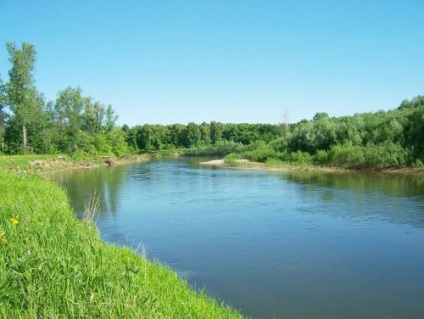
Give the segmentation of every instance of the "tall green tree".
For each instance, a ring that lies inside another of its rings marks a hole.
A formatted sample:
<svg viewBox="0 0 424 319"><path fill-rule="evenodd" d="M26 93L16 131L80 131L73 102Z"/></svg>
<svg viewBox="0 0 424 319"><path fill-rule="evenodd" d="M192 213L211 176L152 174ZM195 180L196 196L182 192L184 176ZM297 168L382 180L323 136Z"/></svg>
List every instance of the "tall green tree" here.
<svg viewBox="0 0 424 319"><path fill-rule="evenodd" d="M113 132L111 131L115 128L115 124L119 116L115 115L115 112L111 105L108 105L106 108L105 113L104 130L105 128L106 132Z"/></svg>
<svg viewBox="0 0 424 319"><path fill-rule="evenodd" d="M222 135L224 130L224 126L222 123L214 121L213 120L210 124L210 132L212 145L222 140Z"/></svg>
<svg viewBox="0 0 424 319"><path fill-rule="evenodd" d="M5 111L6 103L5 86L2 81L1 77L1 73L0 75L0 152L4 154L4 139L5 125L6 115Z"/></svg>
<svg viewBox="0 0 424 319"><path fill-rule="evenodd" d="M58 96L55 102L53 111L56 130L57 131L56 142L59 150L72 154L81 149L81 145L87 144L83 140L87 137L81 134L81 130L87 120L84 122L83 111L86 109L92 110L92 108L86 105L90 104L89 99L82 96L82 92L80 88L68 87L58 93ZM90 120L92 115L90 112Z"/></svg>
<svg viewBox="0 0 424 319"><path fill-rule="evenodd" d="M186 129L186 147L194 147L198 146L201 141L201 136L202 138L201 131L198 125L193 122L189 122Z"/></svg>
<svg viewBox="0 0 424 319"><path fill-rule="evenodd" d="M33 74L36 58L36 50L33 44L23 43L21 49L18 49L14 43L11 42L6 45L9 56L9 60L12 66L9 72L9 80L6 85L7 102L13 114L13 119L11 123L20 127L23 152L27 151L28 135L28 126L40 120L40 116L43 112L43 100L38 93L34 84Z"/></svg>
<svg viewBox="0 0 424 319"><path fill-rule="evenodd" d="M208 123L204 122L202 122L199 127L199 128L201 132L201 139L203 144L206 145L210 145L211 143L210 125Z"/></svg>
<svg viewBox="0 0 424 319"><path fill-rule="evenodd" d="M181 124L171 124L167 126L170 137L169 138L170 144L173 144L175 148L185 147L186 131L186 126L185 126Z"/></svg>

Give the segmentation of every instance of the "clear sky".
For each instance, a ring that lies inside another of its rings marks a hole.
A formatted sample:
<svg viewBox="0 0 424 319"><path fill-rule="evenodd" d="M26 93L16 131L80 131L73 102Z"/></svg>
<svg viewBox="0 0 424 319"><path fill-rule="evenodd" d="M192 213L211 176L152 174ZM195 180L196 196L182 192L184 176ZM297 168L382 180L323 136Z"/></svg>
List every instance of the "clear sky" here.
<svg viewBox="0 0 424 319"><path fill-rule="evenodd" d="M3 82L7 82L10 67L5 43L13 40L19 47L22 41L34 44L38 52L35 77L38 90L44 93L47 100L55 99L58 92L68 86L81 87L84 93L105 104L111 104L119 116L118 124L161 124L216 121L238 123L282 123L288 113L291 122L312 118L316 112L328 112L330 116L351 115L355 113L391 109L397 107L403 99L424 94L424 0L378 0L291 1L253 0L149 0L83 0L0 0L0 72Z"/></svg>

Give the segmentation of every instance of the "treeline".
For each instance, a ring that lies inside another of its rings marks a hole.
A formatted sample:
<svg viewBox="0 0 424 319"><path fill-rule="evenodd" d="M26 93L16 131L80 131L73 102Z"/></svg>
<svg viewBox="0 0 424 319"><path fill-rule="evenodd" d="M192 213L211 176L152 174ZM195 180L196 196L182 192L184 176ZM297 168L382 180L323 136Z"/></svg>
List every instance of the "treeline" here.
<svg viewBox="0 0 424 319"><path fill-rule="evenodd" d="M383 168L422 167L424 160L424 96L418 96L410 100L404 100L396 110L357 114L353 116L337 117L330 117L325 113L317 113L311 121L304 120L298 123L291 125L289 130L282 136L268 143L258 143L256 149L245 151L242 155L253 160L264 162L274 160L297 163L325 165L352 168Z"/></svg>
<svg viewBox="0 0 424 319"><path fill-rule="evenodd" d="M230 152L244 149L245 146L253 144L259 140L263 141L267 143L283 135L282 129L279 125L265 124L226 124L219 122L213 121L209 123L204 122L199 125L192 122L187 125L178 124L164 125L149 125L151 124L140 125L130 128L126 125L121 129L126 133L128 145L134 150L141 151L172 150L177 149L189 149L184 152L191 154L197 154L206 153L226 155Z"/></svg>
<svg viewBox="0 0 424 319"><path fill-rule="evenodd" d="M0 80L0 152L8 154L27 153L66 153L75 157L87 155L106 155L113 154L120 156L130 152L178 151L184 154L204 155L211 154L223 156L228 155L233 159L242 157L261 162L277 163L281 162L311 165L323 165L353 168L379 168L422 167L424 162L424 96L418 96L410 100L405 100L395 110L358 114L342 117L331 117L326 113L317 113L312 120L303 120L294 124L228 124L217 122L162 125L145 124L132 127L125 125L121 128L115 126L116 117L113 108L83 95L81 89L68 87L59 92L55 101L46 102L42 94L38 92L34 83L33 72L37 54L33 45L24 43L20 50L12 43L7 43L7 49L11 66L8 82L4 83Z"/></svg>
<svg viewBox="0 0 424 319"><path fill-rule="evenodd" d="M404 100L396 110L357 114L343 117L331 117L326 113L317 113L312 120L303 120L295 124L286 123L277 125L265 124L227 124L216 122L197 124L149 125L137 126L130 128L126 125L122 128L126 135L126 139L131 149L138 151L152 151L188 148L188 154L213 154L226 155L231 153L232 158L246 158L260 162L281 162L311 165L324 165L351 168L379 168L422 167L424 160L424 96L418 96L410 100Z"/></svg>
<svg viewBox="0 0 424 319"><path fill-rule="evenodd" d="M9 81L3 83L0 75L0 153L10 154L29 153L45 154L50 153L66 153L75 157L89 155L106 155L111 154L122 155L128 150L124 132L115 126L116 117L112 107L101 103L83 95L81 89L68 87L59 92L55 101L46 102L43 94L38 91L35 85L33 75L36 59L36 50L32 44L24 43L20 49L13 43L6 44L11 68L9 72Z"/></svg>

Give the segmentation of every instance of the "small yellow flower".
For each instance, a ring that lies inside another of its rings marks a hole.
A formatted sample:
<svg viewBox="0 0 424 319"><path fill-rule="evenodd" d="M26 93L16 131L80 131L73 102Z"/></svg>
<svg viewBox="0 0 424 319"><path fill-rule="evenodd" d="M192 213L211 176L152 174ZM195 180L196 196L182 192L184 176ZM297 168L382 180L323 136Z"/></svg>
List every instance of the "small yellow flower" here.
<svg viewBox="0 0 424 319"><path fill-rule="evenodd" d="M12 224L12 225L16 226L19 222L18 217L12 217L10 220Z"/></svg>
<svg viewBox="0 0 424 319"><path fill-rule="evenodd" d="M6 242L7 242L5 233L3 231L1 232L0 233L0 244L6 244Z"/></svg>

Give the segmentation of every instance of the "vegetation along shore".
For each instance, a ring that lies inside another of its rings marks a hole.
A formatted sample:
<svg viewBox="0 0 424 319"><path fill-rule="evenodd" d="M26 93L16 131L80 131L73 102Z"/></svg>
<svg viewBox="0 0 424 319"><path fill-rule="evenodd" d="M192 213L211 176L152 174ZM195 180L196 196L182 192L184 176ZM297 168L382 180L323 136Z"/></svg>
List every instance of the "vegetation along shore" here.
<svg viewBox="0 0 424 319"><path fill-rule="evenodd" d="M231 169L255 170L281 172L300 171L310 171L326 173L345 173L352 172L352 170L338 167L313 165L293 163L275 160L269 160L265 162L254 162L244 158L240 158L235 154L229 154L222 159L218 159L201 162L200 164L204 166L210 166ZM420 167L413 168L408 167L404 168L396 168L380 169L376 168L366 169L361 169L360 172L377 172L387 174L418 175L424 175L424 168Z"/></svg>
<svg viewBox="0 0 424 319"><path fill-rule="evenodd" d="M272 165L282 162L286 165L312 165L352 169L398 169L423 167L424 159L423 135L424 97L419 95L409 100L405 99L394 110L355 114L351 116L333 117L324 112L316 113L313 119L292 123L287 122L275 124L255 123L223 123L214 121L198 124L191 122L186 125L176 123L167 125L146 124L130 127L125 124L120 127L116 125L117 115L112 107L83 94L82 88L69 86L59 92L55 101L45 101L43 94L37 90L33 76L37 52L33 45L24 42L20 49L13 43L6 43L10 63L9 80L3 84L0 74L0 154L65 154L76 160L88 157L114 156L118 157L143 152L164 152L168 154L205 155L225 156L231 154L237 157Z"/></svg>

